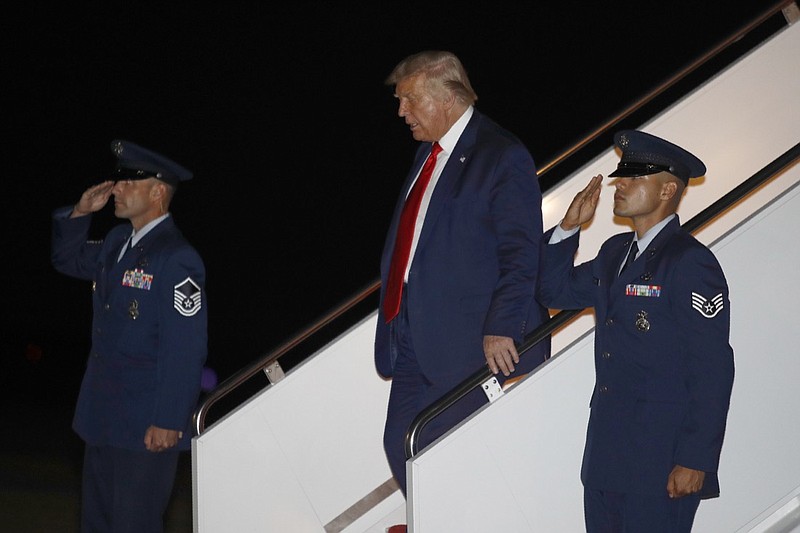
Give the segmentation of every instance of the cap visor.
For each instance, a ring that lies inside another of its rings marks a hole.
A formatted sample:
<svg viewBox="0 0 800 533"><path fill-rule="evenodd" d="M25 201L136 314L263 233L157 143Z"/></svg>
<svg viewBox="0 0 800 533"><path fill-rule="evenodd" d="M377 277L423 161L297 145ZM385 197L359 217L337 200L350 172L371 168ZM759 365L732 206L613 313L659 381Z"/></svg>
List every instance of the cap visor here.
<svg viewBox="0 0 800 533"><path fill-rule="evenodd" d="M661 170L650 170L640 169L626 168L622 168L614 171L607 176L612 177L635 177L644 176L661 172Z"/></svg>

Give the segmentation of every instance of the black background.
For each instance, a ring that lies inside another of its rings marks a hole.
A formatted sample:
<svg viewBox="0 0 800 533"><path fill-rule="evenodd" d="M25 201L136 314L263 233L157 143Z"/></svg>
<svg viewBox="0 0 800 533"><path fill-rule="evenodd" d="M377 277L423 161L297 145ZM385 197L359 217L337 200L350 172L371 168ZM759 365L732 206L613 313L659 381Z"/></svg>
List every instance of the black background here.
<svg viewBox="0 0 800 533"><path fill-rule="evenodd" d="M204 257L208 275L209 361L221 380L265 354L377 279L379 258L388 221L416 146L383 80L402 57L426 49L450 49L463 60L479 97L478 108L524 140L540 167L774 4L770 2L537 2L475 5L427 3L282 3L244 2L168 5L110 1L92 6L43 3L21 8L6 18L2 44L5 61L2 264L5 292L2 343L2 388L19 400L33 404L75 399L89 345L90 284L57 274L49 263L50 213L56 207L75 203L85 188L105 178L115 162L108 146L113 138L127 139L165 154L194 171L196 178L181 187L171 207L177 224ZM115 222L111 205L96 216L94 231L99 239ZM650 116L632 116L624 126L634 128ZM607 135L591 156L612 142Z"/></svg>

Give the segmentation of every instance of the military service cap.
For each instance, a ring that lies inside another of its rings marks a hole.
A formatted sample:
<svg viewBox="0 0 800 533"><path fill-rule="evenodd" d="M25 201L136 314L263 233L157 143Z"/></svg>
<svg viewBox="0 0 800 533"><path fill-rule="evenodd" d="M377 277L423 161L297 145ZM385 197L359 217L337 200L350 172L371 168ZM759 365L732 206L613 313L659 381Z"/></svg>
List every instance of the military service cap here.
<svg viewBox="0 0 800 533"><path fill-rule="evenodd" d="M111 144L111 149L118 159L116 168L114 172L114 179L122 179L139 180L153 177L161 180L173 186L177 186L180 181L190 180L193 176L192 172L171 160L157 153L131 142L123 140L114 140Z"/></svg>
<svg viewBox="0 0 800 533"><path fill-rule="evenodd" d="M634 130L624 130L616 133L614 139L615 143L622 151L621 159L616 170L608 176L613 177L632 177L648 175L664 171L672 174L688 184L688 179L705 175L706 168L702 161L686 150L670 142L645 132Z"/></svg>

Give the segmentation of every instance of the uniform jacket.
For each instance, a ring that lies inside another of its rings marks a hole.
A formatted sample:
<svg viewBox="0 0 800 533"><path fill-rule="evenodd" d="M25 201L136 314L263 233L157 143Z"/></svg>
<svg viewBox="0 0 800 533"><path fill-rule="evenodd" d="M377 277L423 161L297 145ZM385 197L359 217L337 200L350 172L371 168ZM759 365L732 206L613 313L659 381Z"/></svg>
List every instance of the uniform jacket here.
<svg viewBox="0 0 800 533"><path fill-rule="evenodd" d="M733 351L729 344L730 307L727 284L722 270L712 252L681 228L677 216L667 224L635 262L618 277L617 272L634 234L618 234L604 243L595 259L573 268L574 255L578 247L579 233L557 244L545 245L539 297L544 304L560 310L593 307L596 316L595 345L596 384L593 393L582 468L582 482L591 488L648 494L664 494L669 473L675 464L707 472L702 497L718 494L717 471L734 375ZM543 237L548 243L552 230Z"/></svg>
<svg viewBox="0 0 800 533"><path fill-rule="evenodd" d="M184 435L178 444L178 449L187 449L192 435L191 417L199 396L202 369L207 355L207 313L204 265L199 255L183 237L170 216L147 233L117 264L117 256L131 233L131 225L125 224L114 227L102 242L87 241L91 216L65 218L57 211L53 218L52 263L59 272L81 279L91 280L93 309L92 343L73 421L73 428L89 445L105 445L144 451L144 435L149 425L182 431Z"/></svg>
<svg viewBox="0 0 800 533"><path fill-rule="evenodd" d="M519 342L547 318L547 310L534 300L540 256L540 241L542 232L541 197L533 160L524 145L509 133L475 110L446 164L434 189L409 273L407 292L407 306L414 347L422 372L429 378L458 374L460 380L486 365L482 344L484 334L508 336ZM431 143L423 143L419 148L412 168L402 189L388 232L381 263L381 303L388 275L400 213L407 193L431 149ZM383 376L392 376L393 362L389 338L389 328L380 309L377 323L375 353L376 367ZM517 374L537 366L549 352L549 342L544 342L523 356Z"/></svg>

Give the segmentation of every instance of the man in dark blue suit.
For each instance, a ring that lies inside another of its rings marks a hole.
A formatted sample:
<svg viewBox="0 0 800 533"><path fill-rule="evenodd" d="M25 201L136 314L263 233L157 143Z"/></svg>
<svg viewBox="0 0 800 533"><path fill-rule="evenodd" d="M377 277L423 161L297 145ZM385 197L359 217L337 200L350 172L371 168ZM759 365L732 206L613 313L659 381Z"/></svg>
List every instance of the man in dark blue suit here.
<svg viewBox="0 0 800 533"><path fill-rule="evenodd" d="M72 426L85 443L82 488L81 532L147 533L163 531L163 516L172 491L180 450L188 450L191 437L191 416L199 396L202 369L207 353L207 309L205 293L205 271L202 259L177 228L167 210L178 183L192 178L192 173L166 157L124 140L111 143L118 162L113 178L85 190L77 204L56 210L53 215L52 263L57 270L72 277L91 281L93 308L92 341ZM102 209L113 194L116 216L130 221L112 229L103 241L88 241L92 213Z"/></svg>
<svg viewBox="0 0 800 533"><path fill-rule="evenodd" d="M617 169L610 174L615 180L614 215L630 218L635 231L612 236L602 246L595 259L574 267L580 227L594 217L603 177L597 175L573 200L560 224L546 234L539 299L553 309L594 308L596 318L595 341L596 384L593 391L582 468L586 528L588 532L690 532L700 499L719 495L717 472L734 375L733 351L729 343L730 308L727 281L713 253L681 228L676 210L689 179L705 175L705 165L691 153L663 139L638 131L618 131L614 141L623 153Z"/></svg>
<svg viewBox="0 0 800 533"><path fill-rule="evenodd" d="M514 346L549 317L546 309L535 301L534 292L537 281L542 230L541 197L534 162L523 143L474 108L477 97L458 58L449 52L427 51L407 57L397 65L385 82L394 88L401 116L420 145L413 165L402 188L387 235L381 263L381 296L375 343L375 362L380 375L393 378L384 435L384 445L393 475L406 494L405 435L412 421L421 411L486 364L502 381L513 374L520 375L538 366L549 354L549 342L544 342L521 357ZM423 428L419 442L422 447L431 442L487 401L478 389ZM415 182L421 181L431 179L423 191L413 192ZM421 201L406 215L416 195ZM428 170L422 169L433 150Z"/></svg>

